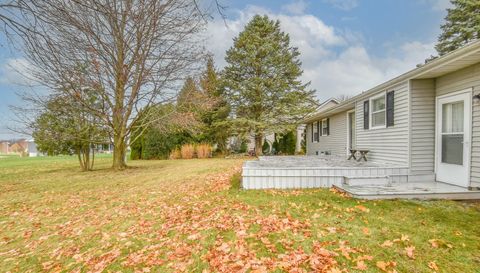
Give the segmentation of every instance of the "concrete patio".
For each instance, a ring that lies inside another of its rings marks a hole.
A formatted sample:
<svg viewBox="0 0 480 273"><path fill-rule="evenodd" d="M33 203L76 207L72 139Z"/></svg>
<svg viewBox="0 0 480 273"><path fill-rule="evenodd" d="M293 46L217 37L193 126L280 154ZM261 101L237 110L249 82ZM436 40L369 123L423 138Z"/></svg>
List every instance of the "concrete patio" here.
<svg viewBox="0 0 480 273"><path fill-rule="evenodd" d="M409 167L405 166L362 161L348 160L342 157L328 156L264 156L257 160L245 162L242 171L242 188L247 189L290 189L313 188L325 188L334 187L356 198L367 199L394 199L398 198L415 199L453 199L457 200L474 199L480 199L480 191L469 189L434 181L422 181L410 182L416 180L409 176Z"/></svg>
<svg viewBox="0 0 480 273"><path fill-rule="evenodd" d="M427 200L438 199L461 200L480 200L480 191L476 190L471 190L461 187L440 182L432 181L428 182L396 183L389 185L363 185L351 186L347 185L333 186L337 189L346 193L355 198L372 200L379 199L420 199Z"/></svg>

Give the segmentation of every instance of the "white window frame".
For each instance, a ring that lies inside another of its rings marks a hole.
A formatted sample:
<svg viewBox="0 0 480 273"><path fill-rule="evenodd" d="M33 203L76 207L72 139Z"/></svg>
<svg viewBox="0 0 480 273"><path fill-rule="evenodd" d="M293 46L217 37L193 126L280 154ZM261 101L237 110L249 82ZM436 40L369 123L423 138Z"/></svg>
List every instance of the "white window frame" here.
<svg viewBox="0 0 480 273"><path fill-rule="evenodd" d="M329 135L327 124L327 118L325 118L321 120L321 124L320 128L322 133L321 136L324 137L322 136L327 136ZM325 133L324 134L324 129L327 129L327 132ZM325 128L324 126L325 124Z"/></svg>
<svg viewBox="0 0 480 273"><path fill-rule="evenodd" d="M379 129L386 128L387 120L387 115L386 117L387 112L386 97L386 90L385 92L381 92L381 93L374 96L369 99L369 120L370 128L368 129ZM373 123L373 119L372 117L374 113L373 109L373 100L375 100L383 96L384 97L385 107L383 110L377 111L375 113L379 113L383 111L385 116L385 124L377 126L374 126Z"/></svg>

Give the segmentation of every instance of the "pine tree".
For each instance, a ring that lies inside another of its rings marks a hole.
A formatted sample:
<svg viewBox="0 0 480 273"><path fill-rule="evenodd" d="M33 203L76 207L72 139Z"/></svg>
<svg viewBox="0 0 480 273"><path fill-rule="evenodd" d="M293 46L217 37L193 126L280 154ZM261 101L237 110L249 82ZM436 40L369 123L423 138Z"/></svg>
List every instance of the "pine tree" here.
<svg viewBox="0 0 480 273"><path fill-rule="evenodd" d="M303 84L299 79L303 72L299 58L300 53L297 48L291 46L289 35L281 31L279 21L270 20L267 16L256 15L246 26L244 30L234 40L234 45L227 51L226 58L227 65L224 70L223 85L234 115L236 128L243 128L255 137L255 150L258 156L262 154L262 142L266 134L273 132L280 132L290 128L307 114L314 110L315 102L313 90L307 90L309 83Z"/></svg>
<svg viewBox="0 0 480 273"><path fill-rule="evenodd" d="M177 101L177 109L182 112L196 112L199 110L199 106L202 102L201 101L203 96L197 86L197 84L192 77L187 77L182 88L178 94Z"/></svg>
<svg viewBox="0 0 480 273"><path fill-rule="evenodd" d="M230 108L221 91L222 91L219 87L219 79L218 74L215 68L213 58L209 57L207 61L206 67L200 79L200 86L204 95L206 100L208 100L209 108L205 110L202 119L204 126L204 133L203 140L212 144L216 144L219 151L223 153L227 151L227 142L230 132L229 124L227 120L230 112Z"/></svg>
<svg viewBox="0 0 480 273"><path fill-rule="evenodd" d="M439 36L436 48L437 52L442 56L472 41L480 38L480 0L451 0L453 8L446 9L448 13L445 19L447 21L441 27L443 33Z"/></svg>

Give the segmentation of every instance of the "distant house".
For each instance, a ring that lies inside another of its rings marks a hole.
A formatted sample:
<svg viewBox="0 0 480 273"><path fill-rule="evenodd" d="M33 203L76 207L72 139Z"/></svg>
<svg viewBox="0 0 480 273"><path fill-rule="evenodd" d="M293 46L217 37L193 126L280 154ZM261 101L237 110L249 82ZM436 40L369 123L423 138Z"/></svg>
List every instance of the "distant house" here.
<svg viewBox="0 0 480 273"><path fill-rule="evenodd" d="M9 153L13 153L21 155L26 151L26 149L22 143L14 142L9 148Z"/></svg>
<svg viewBox="0 0 480 273"><path fill-rule="evenodd" d="M10 144L8 141L0 141L0 154L8 154L10 150L9 148Z"/></svg>
<svg viewBox="0 0 480 273"><path fill-rule="evenodd" d="M305 120L307 127L307 155L333 155L347 157L352 149L368 150L368 161L408 166L408 182L423 180L439 181L467 188L480 187L480 41L476 41L385 82L341 103L328 102L331 107L321 109Z"/></svg>
<svg viewBox="0 0 480 273"><path fill-rule="evenodd" d="M26 152L27 152L29 157L35 157L39 155L39 153L37 149L37 147L33 139L27 141L27 148Z"/></svg>

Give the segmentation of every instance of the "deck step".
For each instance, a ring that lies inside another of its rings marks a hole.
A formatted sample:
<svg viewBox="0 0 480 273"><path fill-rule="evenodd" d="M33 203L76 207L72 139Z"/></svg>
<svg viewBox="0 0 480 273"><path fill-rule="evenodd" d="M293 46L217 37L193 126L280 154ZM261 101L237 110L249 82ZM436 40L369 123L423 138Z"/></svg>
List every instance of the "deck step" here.
<svg viewBox="0 0 480 273"><path fill-rule="evenodd" d="M430 181L434 181L435 179L435 174L431 173L433 174L409 174L408 177L408 182L417 182Z"/></svg>
<svg viewBox="0 0 480 273"><path fill-rule="evenodd" d="M390 181L389 176L344 176L344 181L343 183L349 186L354 186L373 185L386 186L390 185Z"/></svg>

